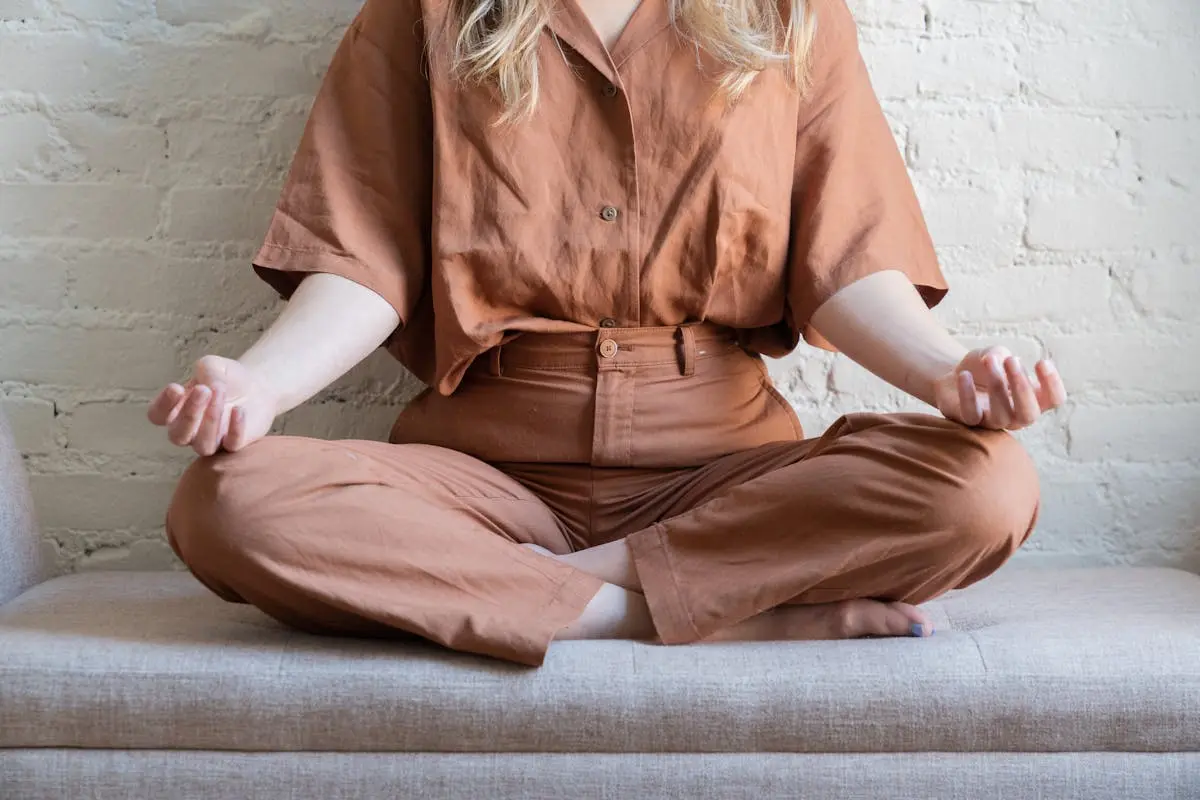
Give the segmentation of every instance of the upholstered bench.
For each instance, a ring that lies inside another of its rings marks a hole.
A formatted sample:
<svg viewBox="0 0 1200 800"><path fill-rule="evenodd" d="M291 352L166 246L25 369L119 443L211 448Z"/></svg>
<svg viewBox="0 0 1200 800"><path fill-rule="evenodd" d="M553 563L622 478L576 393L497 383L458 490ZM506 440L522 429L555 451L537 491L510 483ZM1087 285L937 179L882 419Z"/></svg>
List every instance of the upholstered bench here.
<svg viewBox="0 0 1200 800"><path fill-rule="evenodd" d="M0 425L0 798L26 800L89 798L583 798L1147 798L1200 798L1200 577L1179 570L1143 568L1039 570L1010 566L981 584L928 605L940 629L932 639L708 645L672 648L632 642L556 643L540 670L447 652L430 645L325 639L285 629L253 608L220 602L186 573L91 573L43 579L19 459Z"/></svg>

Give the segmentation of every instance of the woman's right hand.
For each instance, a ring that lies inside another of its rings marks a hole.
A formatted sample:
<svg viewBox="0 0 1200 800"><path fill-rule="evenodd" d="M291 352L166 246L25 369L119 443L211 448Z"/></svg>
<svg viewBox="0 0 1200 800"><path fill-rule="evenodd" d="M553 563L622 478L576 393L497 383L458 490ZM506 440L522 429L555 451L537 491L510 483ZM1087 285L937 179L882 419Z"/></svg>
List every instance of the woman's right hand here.
<svg viewBox="0 0 1200 800"><path fill-rule="evenodd" d="M191 379L184 385L173 383L165 387L150 404L147 416L154 425L166 427L169 440L176 445L190 447L201 456L211 455L219 450L236 451L265 436L277 415L277 402L272 393L252 371L239 361L216 356L206 356L195 362Z"/></svg>

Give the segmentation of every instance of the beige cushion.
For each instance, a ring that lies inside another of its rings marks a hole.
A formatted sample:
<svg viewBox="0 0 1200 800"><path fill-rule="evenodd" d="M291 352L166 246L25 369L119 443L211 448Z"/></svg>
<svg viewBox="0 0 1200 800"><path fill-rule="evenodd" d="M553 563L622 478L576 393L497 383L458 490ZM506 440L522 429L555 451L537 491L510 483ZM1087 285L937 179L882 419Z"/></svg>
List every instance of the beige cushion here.
<svg viewBox="0 0 1200 800"><path fill-rule="evenodd" d="M542 669L535 670L443 651L428 645L324 639L286 630L252 608L222 603L184 573L118 573L66 576L41 585L0 609L0 747L177 748L244 750L499 752L768 752L789 753L1035 751L1200 751L1200 577L1167 569L1031 570L1011 567L974 588L947 597L933 610L954 627L927 639L708 645L670 648L631 642L556 643Z"/></svg>
<svg viewBox="0 0 1200 800"><path fill-rule="evenodd" d="M377 800L395 798L430 800L513 800L614 799L761 800L765 798L831 800L1190 800L1200 797L1200 753L1055 753L793 754L789 753L627 754L259 753L195 751L29 749L0 751L0 796L22 800L293 800Z"/></svg>

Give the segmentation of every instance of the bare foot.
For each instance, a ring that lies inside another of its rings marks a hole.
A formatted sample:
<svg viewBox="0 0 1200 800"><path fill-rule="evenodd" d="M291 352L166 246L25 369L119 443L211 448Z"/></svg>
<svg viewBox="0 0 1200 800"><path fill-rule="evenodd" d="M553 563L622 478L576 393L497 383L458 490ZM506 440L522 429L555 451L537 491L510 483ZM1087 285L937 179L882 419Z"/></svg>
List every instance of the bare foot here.
<svg viewBox="0 0 1200 800"><path fill-rule="evenodd" d="M898 602L887 603L868 599L854 599L833 603L810 605L789 605L780 607L754 617L711 636L706 641L797 640L848 639L875 636L902 636L923 637L934 635L933 625L926 615L914 606Z"/></svg>
<svg viewBox="0 0 1200 800"><path fill-rule="evenodd" d="M884 602L867 599L853 599L832 603L809 605L785 605L756 616L710 636L705 641L819 640L848 639L867 637L925 637L933 635L934 627L928 617L916 607L902 602ZM547 557L571 563L571 557L590 551L559 555L539 545L527 543L521 545ZM640 586L624 588L640 591ZM600 572L584 569L592 574Z"/></svg>
<svg viewBox="0 0 1200 800"><path fill-rule="evenodd" d="M630 552L625 540L621 539L612 542L568 553L556 554L539 545L523 544L523 546L572 566L579 570L600 578L606 582L619 586L631 591L642 592L640 578L634 566Z"/></svg>

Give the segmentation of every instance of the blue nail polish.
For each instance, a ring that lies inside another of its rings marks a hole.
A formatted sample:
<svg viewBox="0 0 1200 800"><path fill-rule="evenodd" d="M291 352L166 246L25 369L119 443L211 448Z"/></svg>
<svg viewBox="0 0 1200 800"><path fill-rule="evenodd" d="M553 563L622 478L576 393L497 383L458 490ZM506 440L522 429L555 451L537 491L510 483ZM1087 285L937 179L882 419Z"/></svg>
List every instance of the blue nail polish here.
<svg viewBox="0 0 1200 800"><path fill-rule="evenodd" d="M920 623L912 623L910 630L911 635L915 637L924 637L924 625Z"/></svg>

